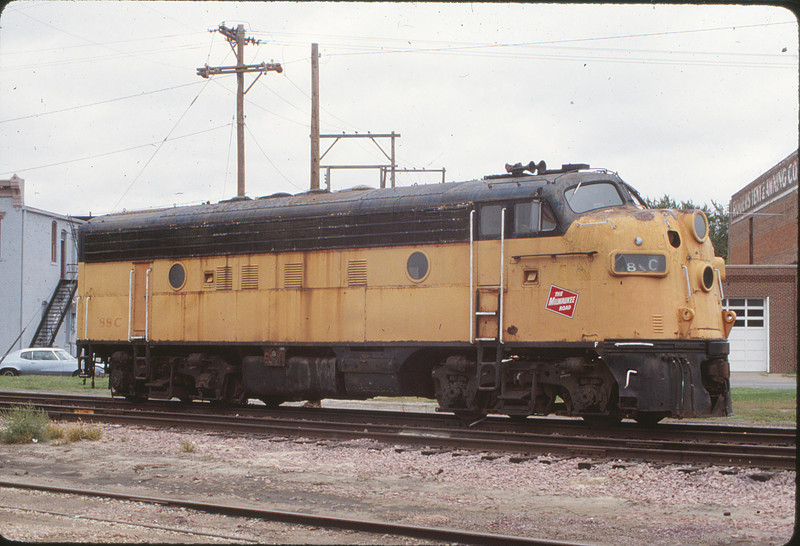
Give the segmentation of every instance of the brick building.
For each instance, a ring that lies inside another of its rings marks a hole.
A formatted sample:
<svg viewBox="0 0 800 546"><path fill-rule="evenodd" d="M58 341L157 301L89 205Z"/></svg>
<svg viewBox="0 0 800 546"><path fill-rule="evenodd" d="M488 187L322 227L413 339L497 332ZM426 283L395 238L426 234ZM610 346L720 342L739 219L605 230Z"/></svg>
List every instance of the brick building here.
<svg viewBox="0 0 800 546"><path fill-rule="evenodd" d="M724 306L735 311L738 317L730 336L731 348L730 362L732 371L752 371L778 373L796 371L797 351L797 311L798 205L798 152L796 151L732 196L729 206L729 263L726 267L727 278L724 284L725 299Z"/></svg>

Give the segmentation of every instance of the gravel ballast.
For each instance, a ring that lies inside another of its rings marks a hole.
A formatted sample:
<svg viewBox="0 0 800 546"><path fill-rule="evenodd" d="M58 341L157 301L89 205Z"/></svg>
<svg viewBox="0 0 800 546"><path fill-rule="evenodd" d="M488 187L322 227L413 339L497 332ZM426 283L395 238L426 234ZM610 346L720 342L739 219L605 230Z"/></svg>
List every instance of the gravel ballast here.
<svg viewBox="0 0 800 546"><path fill-rule="evenodd" d="M238 436L103 425L103 438L93 442L0 445L0 472L9 480L235 504L270 509L472 530L593 544L633 543L786 544L794 531L795 472L742 469L720 466L657 465L627 461L595 461L580 458L532 457L496 453L438 450L383 444L367 440L344 441ZM415 540L312 528L205 514L169 507L6 489L0 489L0 528L5 538L29 541L154 542L411 543Z"/></svg>

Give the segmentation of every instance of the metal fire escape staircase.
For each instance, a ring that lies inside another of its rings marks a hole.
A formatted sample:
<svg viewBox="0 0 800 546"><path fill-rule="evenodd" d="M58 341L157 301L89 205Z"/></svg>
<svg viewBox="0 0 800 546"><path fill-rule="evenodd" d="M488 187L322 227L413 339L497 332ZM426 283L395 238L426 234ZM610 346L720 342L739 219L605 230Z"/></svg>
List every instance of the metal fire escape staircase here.
<svg viewBox="0 0 800 546"><path fill-rule="evenodd" d="M77 280L73 279L60 279L58 284L50 299L41 321L34 335L30 345L32 347L50 347L53 343L61 325L69 309L74 296L77 290Z"/></svg>

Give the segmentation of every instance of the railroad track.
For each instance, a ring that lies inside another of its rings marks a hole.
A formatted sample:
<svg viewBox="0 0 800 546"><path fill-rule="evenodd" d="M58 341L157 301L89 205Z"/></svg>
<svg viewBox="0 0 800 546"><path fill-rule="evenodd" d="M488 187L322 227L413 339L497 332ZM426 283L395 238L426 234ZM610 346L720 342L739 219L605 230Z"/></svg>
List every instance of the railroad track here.
<svg viewBox="0 0 800 546"><path fill-rule="evenodd" d="M0 481L0 488L14 488L39 491L56 494L65 494L106 498L115 500L145 503L236 517L253 518L269 521L332 529L339 529L399 537L417 538L429 541L440 541L444 543L471 544L498 544L519 545L532 544L565 545L569 543L541 539L437 527L429 527L389 522L276 510L272 510L240 505L194 501L185 499L117 492L104 490L63 487L16 481Z"/></svg>
<svg viewBox="0 0 800 546"><path fill-rule="evenodd" d="M73 420L78 419L155 427L181 427L230 433L261 434L338 439L370 438L389 444L426 446L430 448L520 453L532 456L545 454L598 459L621 459L659 462L787 469L796 467L796 429L684 424L664 424L648 429L625 423L618 427L594 428L578 420L560 419L529 419L519 423L503 417L491 417L469 425L459 421L450 415L397 412L286 407L270 410L256 405L222 409L201 403L155 402L136 404L108 397L21 393L1 393L0 406L7 408L30 403L45 410L55 419Z"/></svg>

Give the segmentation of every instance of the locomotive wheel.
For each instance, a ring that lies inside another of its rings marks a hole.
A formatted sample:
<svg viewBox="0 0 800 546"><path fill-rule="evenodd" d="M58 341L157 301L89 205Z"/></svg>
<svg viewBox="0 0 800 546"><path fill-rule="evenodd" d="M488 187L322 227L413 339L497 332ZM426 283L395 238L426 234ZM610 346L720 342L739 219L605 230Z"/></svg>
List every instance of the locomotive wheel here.
<svg viewBox="0 0 800 546"><path fill-rule="evenodd" d="M242 405L247 403L248 398L240 376L232 374L226 378L227 383L226 388L226 401L234 405Z"/></svg>
<svg viewBox="0 0 800 546"><path fill-rule="evenodd" d="M488 415L489 398L488 394L482 392L480 393L475 393L474 400L474 407L467 409L455 409L451 410L457 418L463 421L472 422L482 419Z"/></svg>
<svg viewBox="0 0 800 546"><path fill-rule="evenodd" d="M434 383L435 396L441 410L453 412L456 417L462 420L472 422L483 417L488 413L489 397L485 392L478 391L478 385L475 373L476 366L474 361L460 355L455 355L448 358L431 372Z"/></svg>

